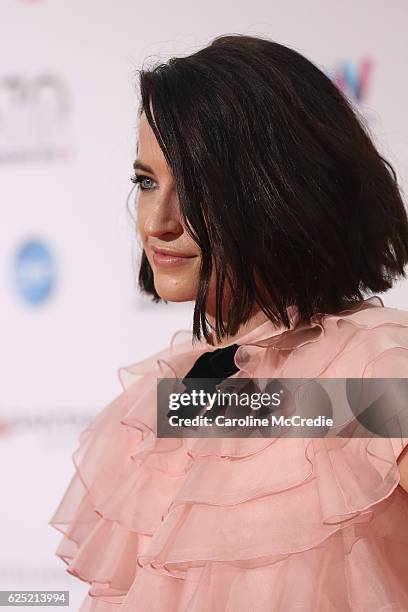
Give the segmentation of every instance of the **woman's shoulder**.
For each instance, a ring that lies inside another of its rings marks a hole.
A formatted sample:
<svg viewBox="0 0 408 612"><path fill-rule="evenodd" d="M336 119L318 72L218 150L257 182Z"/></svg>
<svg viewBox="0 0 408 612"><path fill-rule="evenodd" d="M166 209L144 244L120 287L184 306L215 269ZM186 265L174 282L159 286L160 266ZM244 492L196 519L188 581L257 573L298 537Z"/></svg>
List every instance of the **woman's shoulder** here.
<svg viewBox="0 0 408 612"><path fill-rule="evenodd" d="M309 324L300 324L276 336L252 342L241 347L237 352L236 358L237 364L251 376L267 378L271 376L312 378L321 376L328 377L408 377L408 311L386 306L379 296L372 296L339 312L324 314L320 313L313 315Z"/></svg>
<svg viewBox="0 0 408 612"><path fill-rule="evenodd" d="M185 329L179 329L172 334L167 345L162 349L152 354L141 360L125 365L118 367L117 374L121 385L124 391L145 376L161 377L181 375L187 365L205 349L203 343L193 344L193 335L191 330Z"/></svg>
<svg viewBox="0 0 408 612"><path fill-rule="evenodd" d="M370 378L391 377L408 377L408 311L401 309L386 306L378 296L374 296L363 302L362 307L354 310L341 312L333 317L333 322L327 321L326 328L329 337L330 328L334 326L334 331L328 339L336 348L335 359L333 359L331 371L333 375L340 377L366 377Z"/></svg>

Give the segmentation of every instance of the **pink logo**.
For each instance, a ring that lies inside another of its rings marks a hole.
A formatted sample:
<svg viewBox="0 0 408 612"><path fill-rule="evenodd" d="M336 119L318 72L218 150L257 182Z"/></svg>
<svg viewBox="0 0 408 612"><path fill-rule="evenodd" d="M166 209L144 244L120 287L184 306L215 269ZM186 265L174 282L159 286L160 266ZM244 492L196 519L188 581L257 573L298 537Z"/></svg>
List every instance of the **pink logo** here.
<svg viewBox="0 0 408 612"><path fill-rule="evenodd" d="M346 95L357 103L361 103L367 99L371 82L374 61L370 57L365 57L358 63L348 61L344 61L333 69L328 69L328 75L339 89Z"/></svg>
<svg viewBox="0 0 408 612"><path fill-rule="evenodd" d="M11 431L11 425L9 422L0 420L0 439L3 435L4 436L7 434Z"/></svg>

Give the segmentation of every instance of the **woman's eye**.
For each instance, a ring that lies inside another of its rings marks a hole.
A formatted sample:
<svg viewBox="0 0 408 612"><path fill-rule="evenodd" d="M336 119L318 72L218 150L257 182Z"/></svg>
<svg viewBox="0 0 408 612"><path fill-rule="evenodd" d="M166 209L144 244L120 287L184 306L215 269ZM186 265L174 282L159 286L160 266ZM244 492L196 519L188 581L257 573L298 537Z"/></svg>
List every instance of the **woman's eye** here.
<svg viewBox="0 0 408 612"><path fill-rule="evenodd" d="M134 175L132 176L131 177L131 181L135 184L139 184L142 191L143 190L152 190L151 182L152 183L154 183L153 179L145 175ZM150 187L148 182L147 187L144 182L145 180L150 181Z"/></svg>

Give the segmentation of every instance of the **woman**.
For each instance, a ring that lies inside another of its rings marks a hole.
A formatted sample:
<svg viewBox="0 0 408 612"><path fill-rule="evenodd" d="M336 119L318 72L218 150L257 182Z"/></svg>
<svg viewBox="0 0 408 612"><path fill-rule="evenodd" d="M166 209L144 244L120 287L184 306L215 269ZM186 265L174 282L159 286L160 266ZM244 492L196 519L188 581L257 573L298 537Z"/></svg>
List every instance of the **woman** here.
<svg viewBox="0 0 408 612"><path fill-rule="evenodd" d="M379 154L354 110L326 75L298 52L266 39L240 35L220 36L204 49L140 73L141 96L138 151L133 180L138 185L137 220L143 251L138 284L155 301L195 301L192 332L178 331L165 349L141 362L118 369L123 392L100 412L82 435L74 457L76 472L50 523L65 534L56 552L68 565L67 571L91 585L80 612L123 610L143 612L349 611L408 610L408 471L404 453L408 438L160 438L155 427L157 378L383 377L408 377L408 312L386 307L378 296L363 297L363 292L385 292L403 272L408 259L408 223L393 167Z"/></svg>

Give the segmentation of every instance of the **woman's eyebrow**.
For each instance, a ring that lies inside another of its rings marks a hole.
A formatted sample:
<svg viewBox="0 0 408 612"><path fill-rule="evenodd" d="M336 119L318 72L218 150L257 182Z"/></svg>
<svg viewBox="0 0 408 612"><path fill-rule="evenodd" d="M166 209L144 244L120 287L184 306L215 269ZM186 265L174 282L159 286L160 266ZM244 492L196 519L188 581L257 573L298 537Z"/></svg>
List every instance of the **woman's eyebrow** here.
<svg viewBox="0 0 408 612"><path fill-rule="evenodd" d="M153 169L149 166L143 163L142 163L140 159L135 159L137 160L133 163L133 167L135 170L137 169L141 170L154 174L154 173Z"/></svg>

